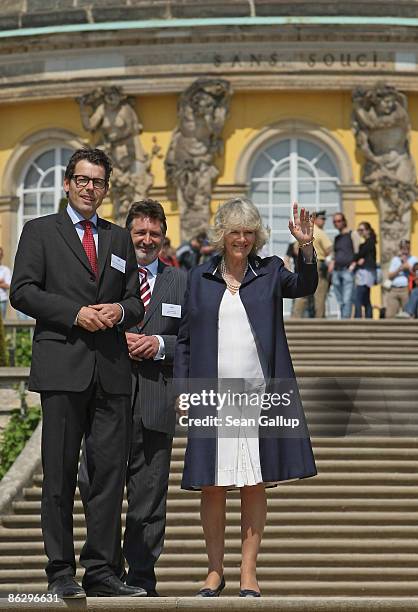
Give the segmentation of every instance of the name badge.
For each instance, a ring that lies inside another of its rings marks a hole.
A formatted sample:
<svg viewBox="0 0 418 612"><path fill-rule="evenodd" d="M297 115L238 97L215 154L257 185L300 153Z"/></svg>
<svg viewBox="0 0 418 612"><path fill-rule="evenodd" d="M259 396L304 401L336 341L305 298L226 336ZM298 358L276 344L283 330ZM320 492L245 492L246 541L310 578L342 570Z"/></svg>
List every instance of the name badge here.
<svg viewBox="0 0 418 612"><path fill-rule="evenodd" d="M111 258L111 267L112 267L119 271L123 273L125 273L126 265L126 261L123 259L119 257L112 253Z"/></svg>
<svg viewBox="0 0 418 612"><path fill-rule="evenodd" d="M166 316L170 317L181 318L181 305L162 303L162 316Z"/></svg>

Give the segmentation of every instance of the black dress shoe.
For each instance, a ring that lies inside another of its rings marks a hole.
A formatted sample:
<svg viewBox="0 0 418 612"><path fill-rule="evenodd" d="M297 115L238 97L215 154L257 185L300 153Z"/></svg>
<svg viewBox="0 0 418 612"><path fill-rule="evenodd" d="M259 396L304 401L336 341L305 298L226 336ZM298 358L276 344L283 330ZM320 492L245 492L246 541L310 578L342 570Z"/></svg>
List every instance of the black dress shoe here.
<svg viewBox="0 0 418 612"><path fill-rule="evenodd" d="M151 590L147 590L147 597L160 597L159 593L154 589L155 590L149 589Z"/></svg>
<svg viewBox="0 0 418 612"><path fill-rule="evenodd" d="M221 592L225 587L225 581L224 576L223 576L220 583L216 589L204 588L203 588L195 595L198 597L219 597Z"/></svg>
<svg viewBox="0 0 418 612"><path fill-rule="evenodd" d="M66 575L65 576L61 576L52 581L48 586L48 593L55 595L61 599L80 598L85 598L86 594L84 590L75 580L72 576Z"/></svg>
<svg viewBox="0 0 418 612"><path fill-rule="evenodd" d="M260 592L250 589L240 589L239 593L239 597L261 597L261 596Z"/></svg>
<svg viewBox="0 0 418 612"><path fill-rule="evenodd" d="M139 587L135 587L124 584L117 576L109 576L99 583L94 584L86 588L87 597L143 597L147 595L147 591Z"/></svg>

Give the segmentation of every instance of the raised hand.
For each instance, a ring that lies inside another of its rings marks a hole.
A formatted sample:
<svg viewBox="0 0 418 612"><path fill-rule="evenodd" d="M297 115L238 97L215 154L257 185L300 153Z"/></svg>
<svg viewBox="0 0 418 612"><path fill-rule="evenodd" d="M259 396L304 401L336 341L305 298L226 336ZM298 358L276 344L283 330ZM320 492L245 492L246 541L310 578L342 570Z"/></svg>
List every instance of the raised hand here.
<svg viewBox="0 0 418 612"><path fill-rule="evenodd" d="M310 216L309 211L302 207L299 214L298 210L298 205L295 201L293 205L293 221L289 219L289 229L293 237L297 240L300 245L313 241L314 221L315 215Z"/></svg>

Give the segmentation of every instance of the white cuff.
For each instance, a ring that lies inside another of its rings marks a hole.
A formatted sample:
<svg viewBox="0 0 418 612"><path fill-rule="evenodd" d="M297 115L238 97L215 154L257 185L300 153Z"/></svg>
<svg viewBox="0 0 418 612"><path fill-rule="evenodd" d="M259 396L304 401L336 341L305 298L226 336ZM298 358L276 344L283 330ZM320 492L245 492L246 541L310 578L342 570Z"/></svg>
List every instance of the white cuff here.
<svg viewBox="0 0 418 612"><path fill-rule="evenodd" d="M156 355L155 354L154 360L161 360L165 359L165 346L164 341L162 337L158 335L153 336L157 338L159 342L159 348Z"/></svg>
<svg viewBox="0 0 418 612"><path fill-rule="evenodd" d="M124 320L125 314L124 307L119 303L116 304L119 306L120 306L122 313L121 317L117 324L118 325L122 324Z"/></svg>

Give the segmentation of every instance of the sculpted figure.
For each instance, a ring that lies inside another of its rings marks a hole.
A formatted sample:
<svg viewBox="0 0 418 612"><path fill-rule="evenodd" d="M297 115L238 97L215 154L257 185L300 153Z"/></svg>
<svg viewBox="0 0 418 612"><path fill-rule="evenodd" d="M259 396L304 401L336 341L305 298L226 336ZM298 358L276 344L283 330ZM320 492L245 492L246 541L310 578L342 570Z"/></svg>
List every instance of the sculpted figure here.
<svg viewBox="0 0 418 612"><path fill-rule="evenodd" d="M150 169L153 156L159 152L159 147L154 146L150 156L144 150L138 136L142 133L143 127L139 121L131 99L124 95L120 88L113 86L97 89L78 99L83 126L85 130L93 133L96 138L96 145L104 150L111 159L114 167L112 184L110 194L114 207L114 217L116 222L123 225L129 207L132 202L147 197L149 190L153 183L153 176Z"/></svg>
<svg viewBox="0 0 418 612"><path fill-rule="evenodd" d="M210 204L213 185L219 173L214 163L216 156L224 151L221 134L228 111L232 91L229 82L216 78L204 78L197 80L182 93L178 105L178 125L174 131L165 162L167 182L173 184L176 188L180 214L181 236L183 240L189 240L200 232L207 229L210 213Z"/></svg>
<svg viewBox="0 0 418 612"><path fill-rule="evenodd" d="M406 96L389 85L379 84L370 89L357 88L353 93L353 126L358 146L366 158L362 180L367 185L372 196L377 202L379 207L382 245L382 263L384 268L396 253L399 240L409 237L411 209L416 197L416 174L414 162L410 154L409 143L410 124L407 109Z"/></svg>

